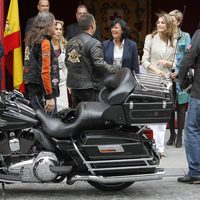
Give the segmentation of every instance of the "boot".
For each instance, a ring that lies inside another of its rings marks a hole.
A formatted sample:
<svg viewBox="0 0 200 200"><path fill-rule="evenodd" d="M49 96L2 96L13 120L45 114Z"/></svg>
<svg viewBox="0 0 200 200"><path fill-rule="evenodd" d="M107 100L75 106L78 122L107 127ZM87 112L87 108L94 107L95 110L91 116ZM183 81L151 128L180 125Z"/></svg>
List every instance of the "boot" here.
<svg viewBox="0 0 200 200"><path fill-rule="evenodd" d="M170 146L174 145L176 137L176 133L174 132L175 133L171 133L170 136L169 140L167 141L167 145Z"/></svg>
<svg viewBox="0 0 200 200"><path fill-rule="evenodd" d="M182 134L178 134L177 136L176 145L175 143L176 148L180 148L182 145Z"/></svg>

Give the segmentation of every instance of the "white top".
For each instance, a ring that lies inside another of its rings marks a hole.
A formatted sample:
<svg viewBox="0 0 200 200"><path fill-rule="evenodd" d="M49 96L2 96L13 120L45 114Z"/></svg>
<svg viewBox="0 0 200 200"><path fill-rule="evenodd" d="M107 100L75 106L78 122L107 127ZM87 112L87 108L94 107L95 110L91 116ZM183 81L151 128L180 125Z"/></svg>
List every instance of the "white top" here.
<svg viewBox="0 0 200 200"><path fill-rule="evenodd" d="M173 65L175 65L174 57L175 51L175 47L176 45L174 43L173 47L168 44L167 44L162 40L161 40L159 35L157 32L152 39L152 34L147 35L145 39L144 49L143 50L142 63L141 63L143 67L147 69L148 72L154 72L148 68L150 64L157 67L160 70L166 73L170 72L170 68L160 64L158 66L158 61L161 60L165 60L173 62Z"/></svg>
<svg viewBox="0 0 200 200"><path fill-rule="evenodd" d="M113 65L119 68L123 67L122 66L122 59L124 48L124 39L122 42L120 48L115 42L115 40L113 40L114 44L114 54Z"/></svg>

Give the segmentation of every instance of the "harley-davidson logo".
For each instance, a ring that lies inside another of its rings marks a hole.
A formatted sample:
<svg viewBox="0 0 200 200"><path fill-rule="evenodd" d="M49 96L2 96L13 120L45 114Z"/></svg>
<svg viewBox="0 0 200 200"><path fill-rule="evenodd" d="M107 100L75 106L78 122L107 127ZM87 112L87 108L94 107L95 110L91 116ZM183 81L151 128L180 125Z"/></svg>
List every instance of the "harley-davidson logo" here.
<svg viewBox="0 0 200 200"><path fill-rule="evenodd" d="M0 119L0 127L3 127L7 125L7 121L2 119Z"/></svg>

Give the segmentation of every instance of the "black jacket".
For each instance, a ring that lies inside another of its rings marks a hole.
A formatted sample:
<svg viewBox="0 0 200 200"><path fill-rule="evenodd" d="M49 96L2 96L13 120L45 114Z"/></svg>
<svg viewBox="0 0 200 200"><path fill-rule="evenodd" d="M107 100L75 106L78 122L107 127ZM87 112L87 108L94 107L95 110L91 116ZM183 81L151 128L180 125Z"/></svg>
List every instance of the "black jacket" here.
<svg viewBox="0 0 200 200"><path fill-rule="evenodd" d="M69 40L75 36L81 33L81 31L79 27L78 23L75 23L68 25L65 32L66 33L65 36L66 39ZM100 32L99 31L98 27L96 27L96 31L93 37L99 40L100 41L102 41Z"/></svg>
<svg viewBox="0 0 200 200"><path fill-rule="evenodd" d="M53 47L51 43L51 39L49 36L45 36L43 40L42 40L40 44L36 44L32 47L26 47L25 51L24 68L24 80L26 84L33 85L33 93L42 93L45 99L50 99L58 95L59 71L58 65L58 61L55 55Z"/></svg>
<svg viewBox="0 0 200 200"><path fill-rule="evenodd" d="M26 23L25 31L25 35L31 28L34 20L35 20L35 16L30 18L29 18Z"/></svg>
<svg viewBox="0 0 200 200"><path fill-rule="evenodd" d="M66 65L68 69L67 86L73 89L87 89L89 88L100 89L102 85L103 76L107 73L113 73L116 69L112 66L107 64L104 60L103 51L101 43L97 39L93 38L90 34L86 33L83 32L73 38L68 42L66 56Z"/></svg>
<svg viewBox="0 0 200 200"><path fill-rule="evenodd" d="M191 90L191 96L196 98L200 98L200 30L197 30L194 34L192 38L191 42L186 51L180 66L179 77L179 81L182 82L184 78L186 73L188 72L189 68L194 68L194 79Z"/></svg>

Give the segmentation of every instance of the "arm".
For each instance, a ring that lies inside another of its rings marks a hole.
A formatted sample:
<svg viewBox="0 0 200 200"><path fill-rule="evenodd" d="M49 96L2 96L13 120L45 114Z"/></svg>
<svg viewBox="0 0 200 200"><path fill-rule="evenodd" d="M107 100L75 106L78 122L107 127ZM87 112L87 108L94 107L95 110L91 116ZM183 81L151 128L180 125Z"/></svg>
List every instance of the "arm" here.
<svg viewBox="0 0 200 200"><path fill-rule="evenodd" d="M54 111L53 110L55 106L55 103L53 98L51 82L51 76L50 78L51 68L51 61L50 57L51 53L50 42L47 40L43 40L41 44L42 56L42 70L41 74L43 83L44 89L45 92L44 97L46 100L45 110L48 112Z"/></svg>
<svg viewBox="0 0 200 200"><path fill-rule="evenodd" d="M113 73L115 72L115 68L111 65L107 64L104 60L104 58L103 51L101 43L96 41L97 42L93 42L93 45L92 43L90 50L89 48L90 54L90 55L92 62L96 68L100 69L101 71L105 71L109 73Z"/></svg>
<svg viewBox="0 0 200 200"><path fill-rule="evenodd" d="M183 33L186 35L184 36L185 42L184 40L185 44L185 48L182 53L186 53L184 52L188 49L187 48L189 45L191 41L191 37L190 37L189 33ZM177 77L178 76L180 67L180 62L177 62L175 67L175 71ZM182 56L181 61L183 58ZM178 59L177 57L176 60Z"/></svg>
<svg viewBox="0 0 200 200"><path fill-rule="evenodd" d="M186 51L182 61L180 65L179 76L179 80L182 84L182 82L184 78L186 73L188 72L189 68L193 67L195 65L195 61L198 56L199 56L200 52L200 30L197 30L194 34L192 38L192 40Z"/></svg>
<svg viewBox="0 0 200 200"><path fill-rule="evenodd" d="M133 45L132 49L133 48L132 63L132 71L134 71L137 75L139 73L139 69L138 56L138 55L137 45L134 41Z"/></svg>
<svg viewBox="0 0 200 200"><path fill-rule="evenodd" d="M144 47L143 49L142 64L144 68L149 69L156 73L157 74L162 75L163 77L164 73L164 72L160 70L155 66L150 63L151 54L152 42L152 37L151 35L147 35L145 39Z"/></svg>

